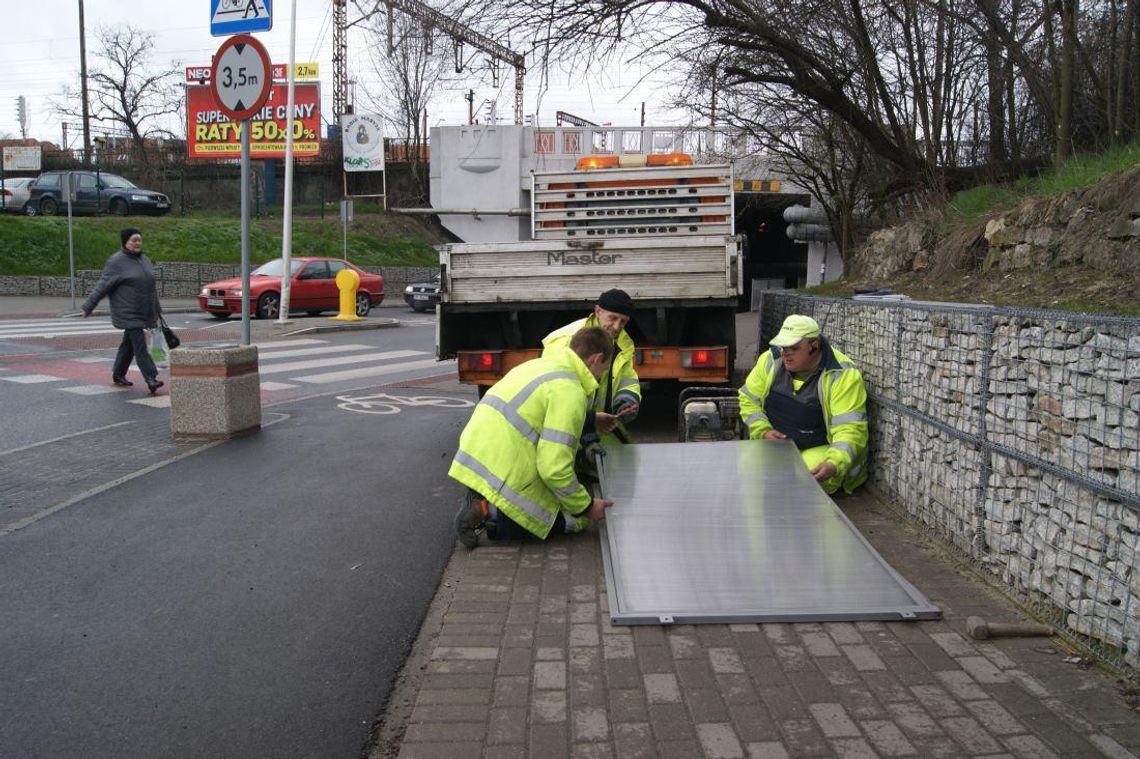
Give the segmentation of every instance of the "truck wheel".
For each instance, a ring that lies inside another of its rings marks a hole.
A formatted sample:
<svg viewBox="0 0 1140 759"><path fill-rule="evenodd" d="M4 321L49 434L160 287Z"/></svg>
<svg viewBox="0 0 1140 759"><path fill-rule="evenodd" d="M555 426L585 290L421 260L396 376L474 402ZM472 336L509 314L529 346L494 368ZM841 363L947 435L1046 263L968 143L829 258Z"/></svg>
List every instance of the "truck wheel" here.
<svg viewBox="0 0 1140 759"><path fill-rule="evenodd" d="M278 293L274 292L266 292L259 297L256 308L256 314L258 318L265 319L270 319L278 317L280 312L280 297Z"/></svg>

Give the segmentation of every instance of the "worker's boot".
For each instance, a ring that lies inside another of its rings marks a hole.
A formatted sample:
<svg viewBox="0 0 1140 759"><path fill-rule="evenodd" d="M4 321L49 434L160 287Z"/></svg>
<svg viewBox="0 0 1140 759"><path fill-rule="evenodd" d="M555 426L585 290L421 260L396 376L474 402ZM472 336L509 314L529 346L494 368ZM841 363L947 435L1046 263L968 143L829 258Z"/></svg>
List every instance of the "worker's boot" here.
<svg viewBox="0 0 1140 759"><path fill-rule="evenodd" d="M468 490L455 517L454 524L460 543L470 550L478 546L478 532L483 530L489 517L489 511L487 501L480 495L474 491Z"/></svg>

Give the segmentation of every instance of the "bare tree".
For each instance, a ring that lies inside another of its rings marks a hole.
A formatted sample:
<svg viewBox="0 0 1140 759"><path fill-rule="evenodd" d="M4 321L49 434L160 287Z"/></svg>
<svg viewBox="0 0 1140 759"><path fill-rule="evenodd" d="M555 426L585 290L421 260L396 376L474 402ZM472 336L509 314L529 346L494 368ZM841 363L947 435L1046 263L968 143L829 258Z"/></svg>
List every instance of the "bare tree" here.
<svg viewBox="0 0 1140 759"><path fill-rule="evenodd" d="M115 28L101 27L95 32L99 47L95 53L96 61L88 73L88 87L91 100L91 119L122 130L128 134L138 157L145 159L145 138L156 136L174 136L162 123L163 118L177 114L181 106L181 93L175 84L180 73L176 63L172 62L169 68L153 67L150 61L154 46L151 35L128 25ZM62 115L78 119L81 112L75 104L79 101L78 87L66 87L53 105L54 110Z"/></svg>
<svg viewBox="0 0 1140 759"><path fill-rule="evenodd" d="M385 16L378 14L372 18L369 30L372 39L368 49L373 68L378 81L377 86L364 88L364 94L370 106L398 130L398 136L404 140L415 190L421 195L425 194L427 177L425 156L427 107L444 75L449 58L436 50L433 30L408 16L389 10L394 15L390 20Z"/></svg>

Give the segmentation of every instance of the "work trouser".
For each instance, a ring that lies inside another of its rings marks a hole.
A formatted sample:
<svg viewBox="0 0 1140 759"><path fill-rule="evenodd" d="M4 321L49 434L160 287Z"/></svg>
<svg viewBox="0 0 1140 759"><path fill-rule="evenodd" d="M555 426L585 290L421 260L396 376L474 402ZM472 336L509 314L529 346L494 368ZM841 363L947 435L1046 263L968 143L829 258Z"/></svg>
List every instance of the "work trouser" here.
<svg viewBox="0 0 1140 759"><path fill-rule="evenodd" d="M494 515L485 523L486 535L491 540L519 540L534 539L535 537L530 531L515 522L500 510L496 509ZM575 517L559 511L548 535L578 532L586 528L590 522L586 516ZM478 492L468 488L466 496L469 504L484 497Z"/></svg>

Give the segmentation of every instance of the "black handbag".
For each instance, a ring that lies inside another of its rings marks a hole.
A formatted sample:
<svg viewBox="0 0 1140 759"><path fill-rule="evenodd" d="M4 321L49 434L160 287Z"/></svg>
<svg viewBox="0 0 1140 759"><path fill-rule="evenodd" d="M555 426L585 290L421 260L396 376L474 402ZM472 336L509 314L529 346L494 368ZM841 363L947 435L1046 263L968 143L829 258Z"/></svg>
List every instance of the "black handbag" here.
<svg viewBox="0 0 1140 759"><path fill-rule="evenodd" d="M160 316L159 321L165 341L169 350L172 350L176 348L181 344L181 340L172 329L168 326L163 317Z"/></svg>

